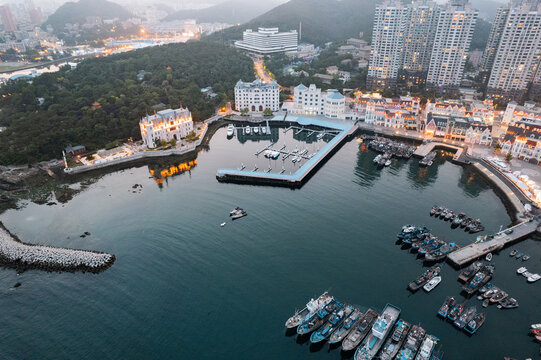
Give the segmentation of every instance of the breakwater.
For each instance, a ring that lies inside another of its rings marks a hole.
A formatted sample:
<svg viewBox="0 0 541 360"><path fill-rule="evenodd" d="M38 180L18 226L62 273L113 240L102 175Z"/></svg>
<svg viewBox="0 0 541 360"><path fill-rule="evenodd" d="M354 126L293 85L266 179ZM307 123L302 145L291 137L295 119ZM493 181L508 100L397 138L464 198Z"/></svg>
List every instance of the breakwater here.
<svg viewBox="0 0 541 360"><path fill-rule="evenodd" d="M78 272L76 271L98 273L107 269L115 262L115 255L94 251L49 247L51 246L36 245L23 243L18 237L7 230L4 225L0 222L0 266L10 268L14 268L20 271L35 269L51 272L53 271Z"/></svg>

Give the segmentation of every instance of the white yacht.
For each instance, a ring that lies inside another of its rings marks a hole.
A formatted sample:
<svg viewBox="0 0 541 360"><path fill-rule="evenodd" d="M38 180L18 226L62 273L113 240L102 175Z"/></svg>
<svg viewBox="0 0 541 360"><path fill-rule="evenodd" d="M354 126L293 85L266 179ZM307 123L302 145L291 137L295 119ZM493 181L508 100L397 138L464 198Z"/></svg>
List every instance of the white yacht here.
<svg viewBox="0 0 541 360"><path fill-rule="evenodd" d="M227 135L228 137L232 137L234 134L235 128L233 124L229 124L227 128Z"/></svg>
<svg viewBox="0 0 541 360"><path fill-rule="evenodd" d="M258 134L259 132L259 127L254 127L253 130L254 134Z"/></svg>
<svg viewBox="0 0 541 360"><path fill-rule="evenodd" d="M541 280L541 275L536 273L537 274L534 274L527 278L527 280L530 284L531 283L538 281L540 278Z"/></svg>
<svg viewBox="0 0 541 360"><path fill-rule="evenodd" d="M248 136L251 132L251 130L250 126L246 126L245 128L245 132Z"/></svg>
<svg viewBox="0 0 541 360"><path fill-rule="evenodd" d="M429 292L432 290L441 282L442 278L439 276L435 276L435 277L431 279L428 283L423 286L423 289L428 292Z"/></svg>
<svg viewBox="0 0 541 360"><path fill-rule="evenodd" d="M517 274L522 274L527 271L527 268L525 267L521 267L517 270Z"/></svg>

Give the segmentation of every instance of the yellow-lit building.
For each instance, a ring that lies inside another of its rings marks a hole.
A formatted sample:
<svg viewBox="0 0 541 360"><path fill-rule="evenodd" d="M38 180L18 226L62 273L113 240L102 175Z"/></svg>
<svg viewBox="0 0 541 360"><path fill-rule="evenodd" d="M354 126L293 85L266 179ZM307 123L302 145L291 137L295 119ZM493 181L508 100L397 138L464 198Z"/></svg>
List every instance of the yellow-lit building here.
<svg viewBox="0 0 541 360"><path fill-rule="evenodd" d="M191 112L186 108L170 109L160 111L151 116L148 115L141 119L140 124L141 135L144 143L148 148L155 148L157 141L161 140L168 141L174 140L179 141L193 131L193 122Z"/></svg>

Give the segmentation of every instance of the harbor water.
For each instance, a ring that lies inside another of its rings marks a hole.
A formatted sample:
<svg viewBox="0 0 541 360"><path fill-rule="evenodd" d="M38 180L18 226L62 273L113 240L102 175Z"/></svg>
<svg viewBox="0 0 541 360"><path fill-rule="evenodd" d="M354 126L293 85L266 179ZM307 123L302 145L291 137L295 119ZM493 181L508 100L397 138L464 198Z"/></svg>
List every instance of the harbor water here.
<svg viewBox="0 0 541 360"><path fill-rule="evenodd" d="M284 321L311 298L327 290L342 301L381 311L387 302L401 308L404 320L420 325L440 339L446 359L469 359L538 358L539 347L528 334L529 324L541 321L541 283L529 284L515 272L521 265L533 272L541 272L541 242L529 239L513 247L532 256L525 264L508 256L509 248L494 256L495 270L493 282L519 301L520 308L504 311L489 306L485 323L471 338L435 315L447 295L462 299L456 270L443 263L441 284L430 293L409 293L406 286L426 268L415 255L395 244L397 231L406 223L425 225L437 236L464 246L477 237L450 227L449 222L429 217L429 209L436 203L481 219L488 234L512 223L501 200L479 174L439 158L431 168L420 168L417 160L393 160L391 167L379 169L371 161L377 155L355 139L345 145L300 189L219 183L215 177L217 169L254 165L254 153L269 144L270 140L226 139L226 128L221 128L195 159L162 159L156 163L100 175L88 174L93 183L66 204L50 206L32 204L0 214L0 221L25 242L106 252L117 255L114 266L100 274L27 272L18 275L14 270L0 269L0 306L3 310L0 331L0 359L255 359L341 359L344 355L328 346L310 347L309 341L285 334ZM233 222L229 220L229 211L236 206L246 209L248 216ZM280 129L278 145L296 146L292 131L285 135ZM468 301L483 309L475 297ZM281 169L281 158L272 168ZM262 166L270 161L259 156ZM144 186L134 190L134 183ZM92 235L80 237L86 231Z"/></svg>

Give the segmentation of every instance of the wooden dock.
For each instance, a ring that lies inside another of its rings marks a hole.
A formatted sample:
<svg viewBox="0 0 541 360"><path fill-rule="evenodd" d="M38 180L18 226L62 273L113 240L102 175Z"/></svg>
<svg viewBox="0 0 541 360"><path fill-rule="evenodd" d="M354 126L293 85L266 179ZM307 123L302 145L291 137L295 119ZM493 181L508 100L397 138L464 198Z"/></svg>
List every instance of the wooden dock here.
<svg viewBox="0 0 541 360"><path fill-rule="evenodd" d="M539 222L532 219L521 223L496 234L493 239L482 243L474 243L455 251L448 255L447 260L453 265L459 268L491 252L497 251L503 248L507 245L513 243L538 231L541 231Z"/></svg>

